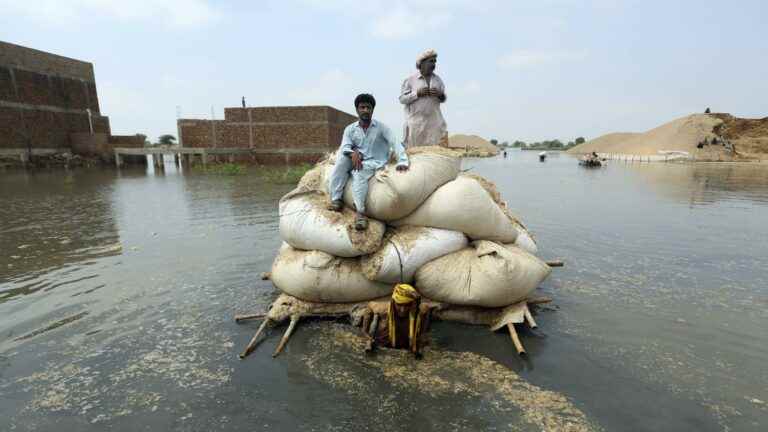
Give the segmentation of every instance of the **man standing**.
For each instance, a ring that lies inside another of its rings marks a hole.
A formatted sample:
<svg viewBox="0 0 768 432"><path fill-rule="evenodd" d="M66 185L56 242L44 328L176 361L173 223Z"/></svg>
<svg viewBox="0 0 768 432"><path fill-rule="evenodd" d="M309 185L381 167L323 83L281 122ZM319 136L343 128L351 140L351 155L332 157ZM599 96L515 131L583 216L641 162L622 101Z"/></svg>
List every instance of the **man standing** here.
<svg viewBox="0 0 768 432"><path fill-rule="evenodd" d="M416 65L418 72L405 79L402 85L399 100L404 106L405 117L404 134L405 147L441 145L447 146L447 126L440 109L440 104L446 101L445 88L442 79L434 73L437 60L437 53L431 49L424 52L417 58Z"/></svg>
<svg viewBox="0 0 768 432"><path fill-rule="evenodd" d="M329 189L331 197L330 210L341 211L343 207L343 190L351 173L352 179L352 188L354 204L357 214L355 221L355 229L361 231L367 229L368 222L365 216L365 204L368 188L368 180L374 175L375 171L384 167L389 159L390 152L394 152L397 158L397 172L408 171L409 161L402 144L396 141L390 129L382 123L372 119L373 112L376 104L374 97L369 94L359 94L354 101L359 120L347 126L344 131L341 144L336 156L335 164L329 182Z"/></svg>

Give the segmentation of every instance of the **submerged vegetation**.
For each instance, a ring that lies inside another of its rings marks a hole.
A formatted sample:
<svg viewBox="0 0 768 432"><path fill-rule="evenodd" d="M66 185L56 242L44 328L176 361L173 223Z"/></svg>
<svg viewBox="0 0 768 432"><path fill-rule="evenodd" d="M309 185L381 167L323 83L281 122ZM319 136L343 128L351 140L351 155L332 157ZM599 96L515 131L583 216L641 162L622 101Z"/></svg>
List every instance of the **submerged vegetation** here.
<svg viewBox="0 0 768 432"><path fill-rule="evenodd" d="M246 173L246 166L244 165L233 163L222 163L220 164L209 164L205 166L199 165L195 165L194 169L206 174L225 175L242 175Z"/></svg>
<svg viewBox="0 0 768 432"><path fill-rule="evenodd" d="M288 166L263 166L265 165L249 166L244 164L230 163L210 163L205 167L198 165L193 166L195 170L206 174L234 176L246 174L248 171L269 183L280 184L293 184L298 183L302 176L313 167L309 164L304 164Z"/></svg>
<svg viewBox="0 0 768 432"><path fill-rule="evenodd" d="M260 177L270 183L281 184L297 184L304 174L312 168L312 165L305 163L304 164L288 166L258 166L256 174Z"/></svg>

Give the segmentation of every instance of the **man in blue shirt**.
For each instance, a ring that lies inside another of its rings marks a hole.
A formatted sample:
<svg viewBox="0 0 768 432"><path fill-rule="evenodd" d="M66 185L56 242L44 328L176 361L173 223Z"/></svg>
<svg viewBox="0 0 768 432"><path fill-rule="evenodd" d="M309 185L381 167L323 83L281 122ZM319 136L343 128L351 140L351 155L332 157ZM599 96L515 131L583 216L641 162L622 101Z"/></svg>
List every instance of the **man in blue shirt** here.
<svg viewBox="0 0 768 432"><path fill-rule="evenodd" d="M331 210L341 211L343 207L342 198L344 188L351 173L353 198L357 215L355 221L355 230L367 230L368 222L365 216L365 203L368 190L368 181L377 171L385 166L389 158L390 152L394 152L397 158L397 172L407 171L409 166L408 158L402 143L396 141L389 127L378 121L373 120L372 116L376 103L374 97L369 94L359 94L354 101L359 120L347 126L344 131L342 141L336 159L329 183L329 189L331 197Z"/></svg>

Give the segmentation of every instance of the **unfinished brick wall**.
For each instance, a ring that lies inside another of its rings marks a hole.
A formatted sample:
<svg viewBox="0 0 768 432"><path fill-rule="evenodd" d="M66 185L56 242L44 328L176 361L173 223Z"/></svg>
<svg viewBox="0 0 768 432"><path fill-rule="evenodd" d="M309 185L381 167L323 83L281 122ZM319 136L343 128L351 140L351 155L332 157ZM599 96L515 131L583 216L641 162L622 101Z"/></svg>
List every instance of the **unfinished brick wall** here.
<svg viewBox="0 0 768 432"><path fill-rule="evenodd" d="M183 147L210 148L254 148L253 160L262 164L288 164L306 162L314 162L326 152L338 148L345 127L356 120L354 116L327 106L300 106L290 107L225 108L225 120L214 120L180 119L178 124Z"/></svg>
<svg viewBox="0 0 768 432"><path fill-rule="evenodd" d="M111 134L108 117L101 116L92 64L0 41L0 148L24 148L31 144L33 148L62 148L71 147L70 133L90 133L87 110L91 110L94 133Z"/></svg>

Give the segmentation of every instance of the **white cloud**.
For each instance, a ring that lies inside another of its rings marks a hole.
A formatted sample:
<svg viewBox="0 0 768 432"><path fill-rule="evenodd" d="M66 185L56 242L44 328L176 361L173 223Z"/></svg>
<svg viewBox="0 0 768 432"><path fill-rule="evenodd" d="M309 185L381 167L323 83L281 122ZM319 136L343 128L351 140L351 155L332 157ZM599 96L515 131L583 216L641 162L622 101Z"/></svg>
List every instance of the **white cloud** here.
<svg viewBox="0 0 768 432"><path fill-rule="evenodd" d="M581 60L587 56L586 51L555 51L533 50L517 50L501 56L496 63L503 69L514 69L537 66L541 65L559 63L567 61Z"/></svg>
<svg viewBox="0 0 768 432"><path fill-rule="evenodd" d="M95 16L106 17L124 21L136 21L156 23L170 28L181 29L194 28L217 21L221 17L221 13L210 4L208 0L134 0L130 1L118 0L43 0L32 2L28 2L13 0L0 0L0 9L6 17L21 16L49 26L64 26L82 24Z"/></svg>
<svg viewBox="0 0 768 432"><path fill-rule="evenodd" d="M305 4L320 11L340 14L371 25L370 34L377 38L391 40L399 40L408 39L422 34L426 31L433 31L445 28L460 13L486 11L496 0L369 0L362 9L359 3L351 0L304 0ZM378 12L370 15L371 10Z"/></svg>
<svg viewBox="0 0 768 432"><path fill-rule="evenodd" d="M430 31L438 29L449 23L452 18L452 14L445 11L439 11L419 10L409 7L404 4L401 4L390 9L385 13L376 19L373 24L372 34L377 37L384 39L406 39L425 31Z"/></svg>

